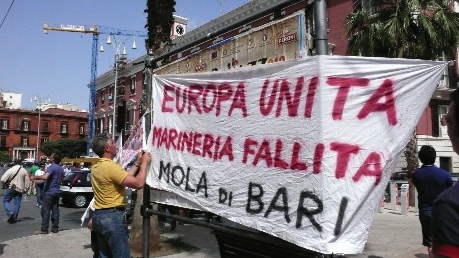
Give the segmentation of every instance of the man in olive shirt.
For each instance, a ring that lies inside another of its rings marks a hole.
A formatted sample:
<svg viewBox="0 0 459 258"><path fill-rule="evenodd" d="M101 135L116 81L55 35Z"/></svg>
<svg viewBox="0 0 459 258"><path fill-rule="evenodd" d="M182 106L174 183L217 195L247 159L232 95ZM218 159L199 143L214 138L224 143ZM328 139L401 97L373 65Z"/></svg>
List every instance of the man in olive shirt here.
<svg viewBox="0 0 459 258"><path fill-rule="evenodd" d="M147 166L151 159L151 154L147 152L140 152L138 153L136 162L129 171L125 171L119 164L114 162L113 159L117 154L115 141L106 133L102 133L95 136L92 142L92 149L101 159L92 168L91 175L91 179L94 195L94 206L95 210L92 219L92 223L93 229L96 234L100 250L100 257L124 257L131 258L128 241L127 229L124 218L125 200L125 188L128 187L139 190L144 187L146 179ZM138 175L133 176L138 169Z"/></svg>

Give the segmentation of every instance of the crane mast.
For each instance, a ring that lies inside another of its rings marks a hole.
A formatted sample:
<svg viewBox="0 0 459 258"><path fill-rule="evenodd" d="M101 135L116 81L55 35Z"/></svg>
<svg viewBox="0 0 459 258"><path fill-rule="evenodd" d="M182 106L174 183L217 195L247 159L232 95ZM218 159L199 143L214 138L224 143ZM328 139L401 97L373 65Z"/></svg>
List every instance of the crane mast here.
<svg viewBox="0 0 459 258"><path fill-rule="evenodd" d="M93 34L92 47L90 79L89 89L90 89L88 123L88 125L87 155L92 157L91 148L91 141L95 134L95 115L96 93L96 82L97 70L98 52L98 48L99 34L119 35L126 36L130 36L147 37L146 32L140 31L135 31L123 30L106 27L95 25L91 26L77 25L61 25L58 27L51 27L47 24L44 24L43 29L44 33L48 35L48 31L56 31L69 32L89 34Z"/></svg>

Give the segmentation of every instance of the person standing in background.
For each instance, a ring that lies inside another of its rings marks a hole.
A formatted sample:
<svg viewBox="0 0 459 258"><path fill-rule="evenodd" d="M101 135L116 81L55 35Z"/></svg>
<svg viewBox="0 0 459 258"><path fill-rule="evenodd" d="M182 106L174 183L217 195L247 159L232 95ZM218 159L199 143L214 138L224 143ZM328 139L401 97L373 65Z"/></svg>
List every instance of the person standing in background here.
<svg viewBox="0 0 459 258"><path fill-rule="evenodd" d="M35 176L35 173L38 169L39 171L39 164L38 162L34 162L34 165L31 167L30 172L31 176Z"/></svg>
<svg viewBox="0 0 459 258"><path fill-rule="evenodd" d="M436 150L431 146L425 145L420 148L418 156L423 165L412 174L412 181L416 188L418 193L419 213L419 219L421 224L423 239L422 244L428 248L429 257L432 257L432 251L431 249L432 243L431 220L433 204L438 195L453 185L452 179L448 171L441 169L434 165L436 158Z"/></svg>
<svg viewBox="0 0 459 258"><path fill-rule="evenodd" d="M52 233L57 233L59 226L59 202L61 193L60 188L63 176L63 168L59 165L61 158L59 154L53 153L50 158L52 164L46 168L45 164L45 175L32 177L32 180L45 180L45 185L44 185L42 201L41 214L42 218L41 229L34 234L48 234L50 216L52 223Z"/></svg>
<svg viewBox="0 0 459 258"><path fill-rule="evenodd" d="M49 158L47 158L45 162L45 169L49 167L52 163L51 159Z"/></svg>
<svg viewBox="0 0 459 258"><path fill-rule="evenodd" d="M44 180L34 180L35 185L36 189L37 205L38 208L41 208L42 204L43 191L44 187ZM41 164L40 165L39 170L36 171L34 175L35 176L41 176L45 174L45 164L43 163Z"/></svg>
<svg viewBox="0 0 459 258"><path fill-rule="evenodd" d="M71 168L70 167L70 163L66 163L63 168L64 173L64 177L66 176L71 172L72 172Z"/></svg>
<svg viewBox="0 0 459 258"><path fill-rule="evenodd" d="M33 177L38 169L39 171L39 163L36 161L35 161L33 166L30 168L29 179L32 175ZM29 194L32 195L36 195L36 188L35 181L32 181L31 187L29 189Z"/></svg>

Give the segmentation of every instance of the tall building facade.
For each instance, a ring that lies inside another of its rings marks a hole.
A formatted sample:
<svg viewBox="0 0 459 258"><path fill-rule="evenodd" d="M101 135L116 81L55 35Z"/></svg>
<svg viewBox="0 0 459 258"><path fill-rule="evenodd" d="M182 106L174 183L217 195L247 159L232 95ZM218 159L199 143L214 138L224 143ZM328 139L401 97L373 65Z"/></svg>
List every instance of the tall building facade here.
<svg viewBox="0 0 459 258"><path fill-rule="evenodd" d="M18 109L21 107L22 93L4 92L0 91L0 107L12 109Z"/></svg>
<svg viewBox="0 0 459 258"><path fill-rule="evenodd" d="M83 139L87 137L88 115L87 111L72 110L68 110L52 107L43 108L39 114L38 110L12 109L4 108L0 107L0 150L8 153L13 159L18 158L39 158L45 155L40 148L44 142L62 139Z"/></svg>

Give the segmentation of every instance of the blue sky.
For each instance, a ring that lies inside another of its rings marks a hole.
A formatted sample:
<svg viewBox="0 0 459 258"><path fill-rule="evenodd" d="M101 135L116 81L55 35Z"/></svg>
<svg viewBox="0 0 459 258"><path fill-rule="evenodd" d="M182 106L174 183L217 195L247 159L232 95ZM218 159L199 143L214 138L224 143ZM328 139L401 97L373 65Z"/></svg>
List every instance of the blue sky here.
<svg viewBox="0 0 459 258"><path fill-rule="evenodd" d="M69 103L77 105L82 109L88 109L89 85L92 44L92 35L86 34L51 31L47 34L43 34L43 27L45 23L52 27L58 27L62 24L80 25L91 26L95 24L108 27L136 31L145 30L146 16L144 12L147 0L0 0L0 22L3 20L12 2L14 2L0 29L0 91L22 93L22 108L32 108L37 104L30 101L31 97L37 94L41 97L49 97L52 103ZM250 1L248 0L176 0L175 14L188 19L188 31L208 22ZM109 70L114 61L115 50L112 46L104 45L105 52L99 52L98 59L98 71L99 75ZM137 50L130 49L131 43L130 39L126 41L128 58L133 59L145 54L143 39L138 38L136 42ZM108 35L99 35L99 44L105 44ZM122 37L119 41L126 39Z"/></svg>

